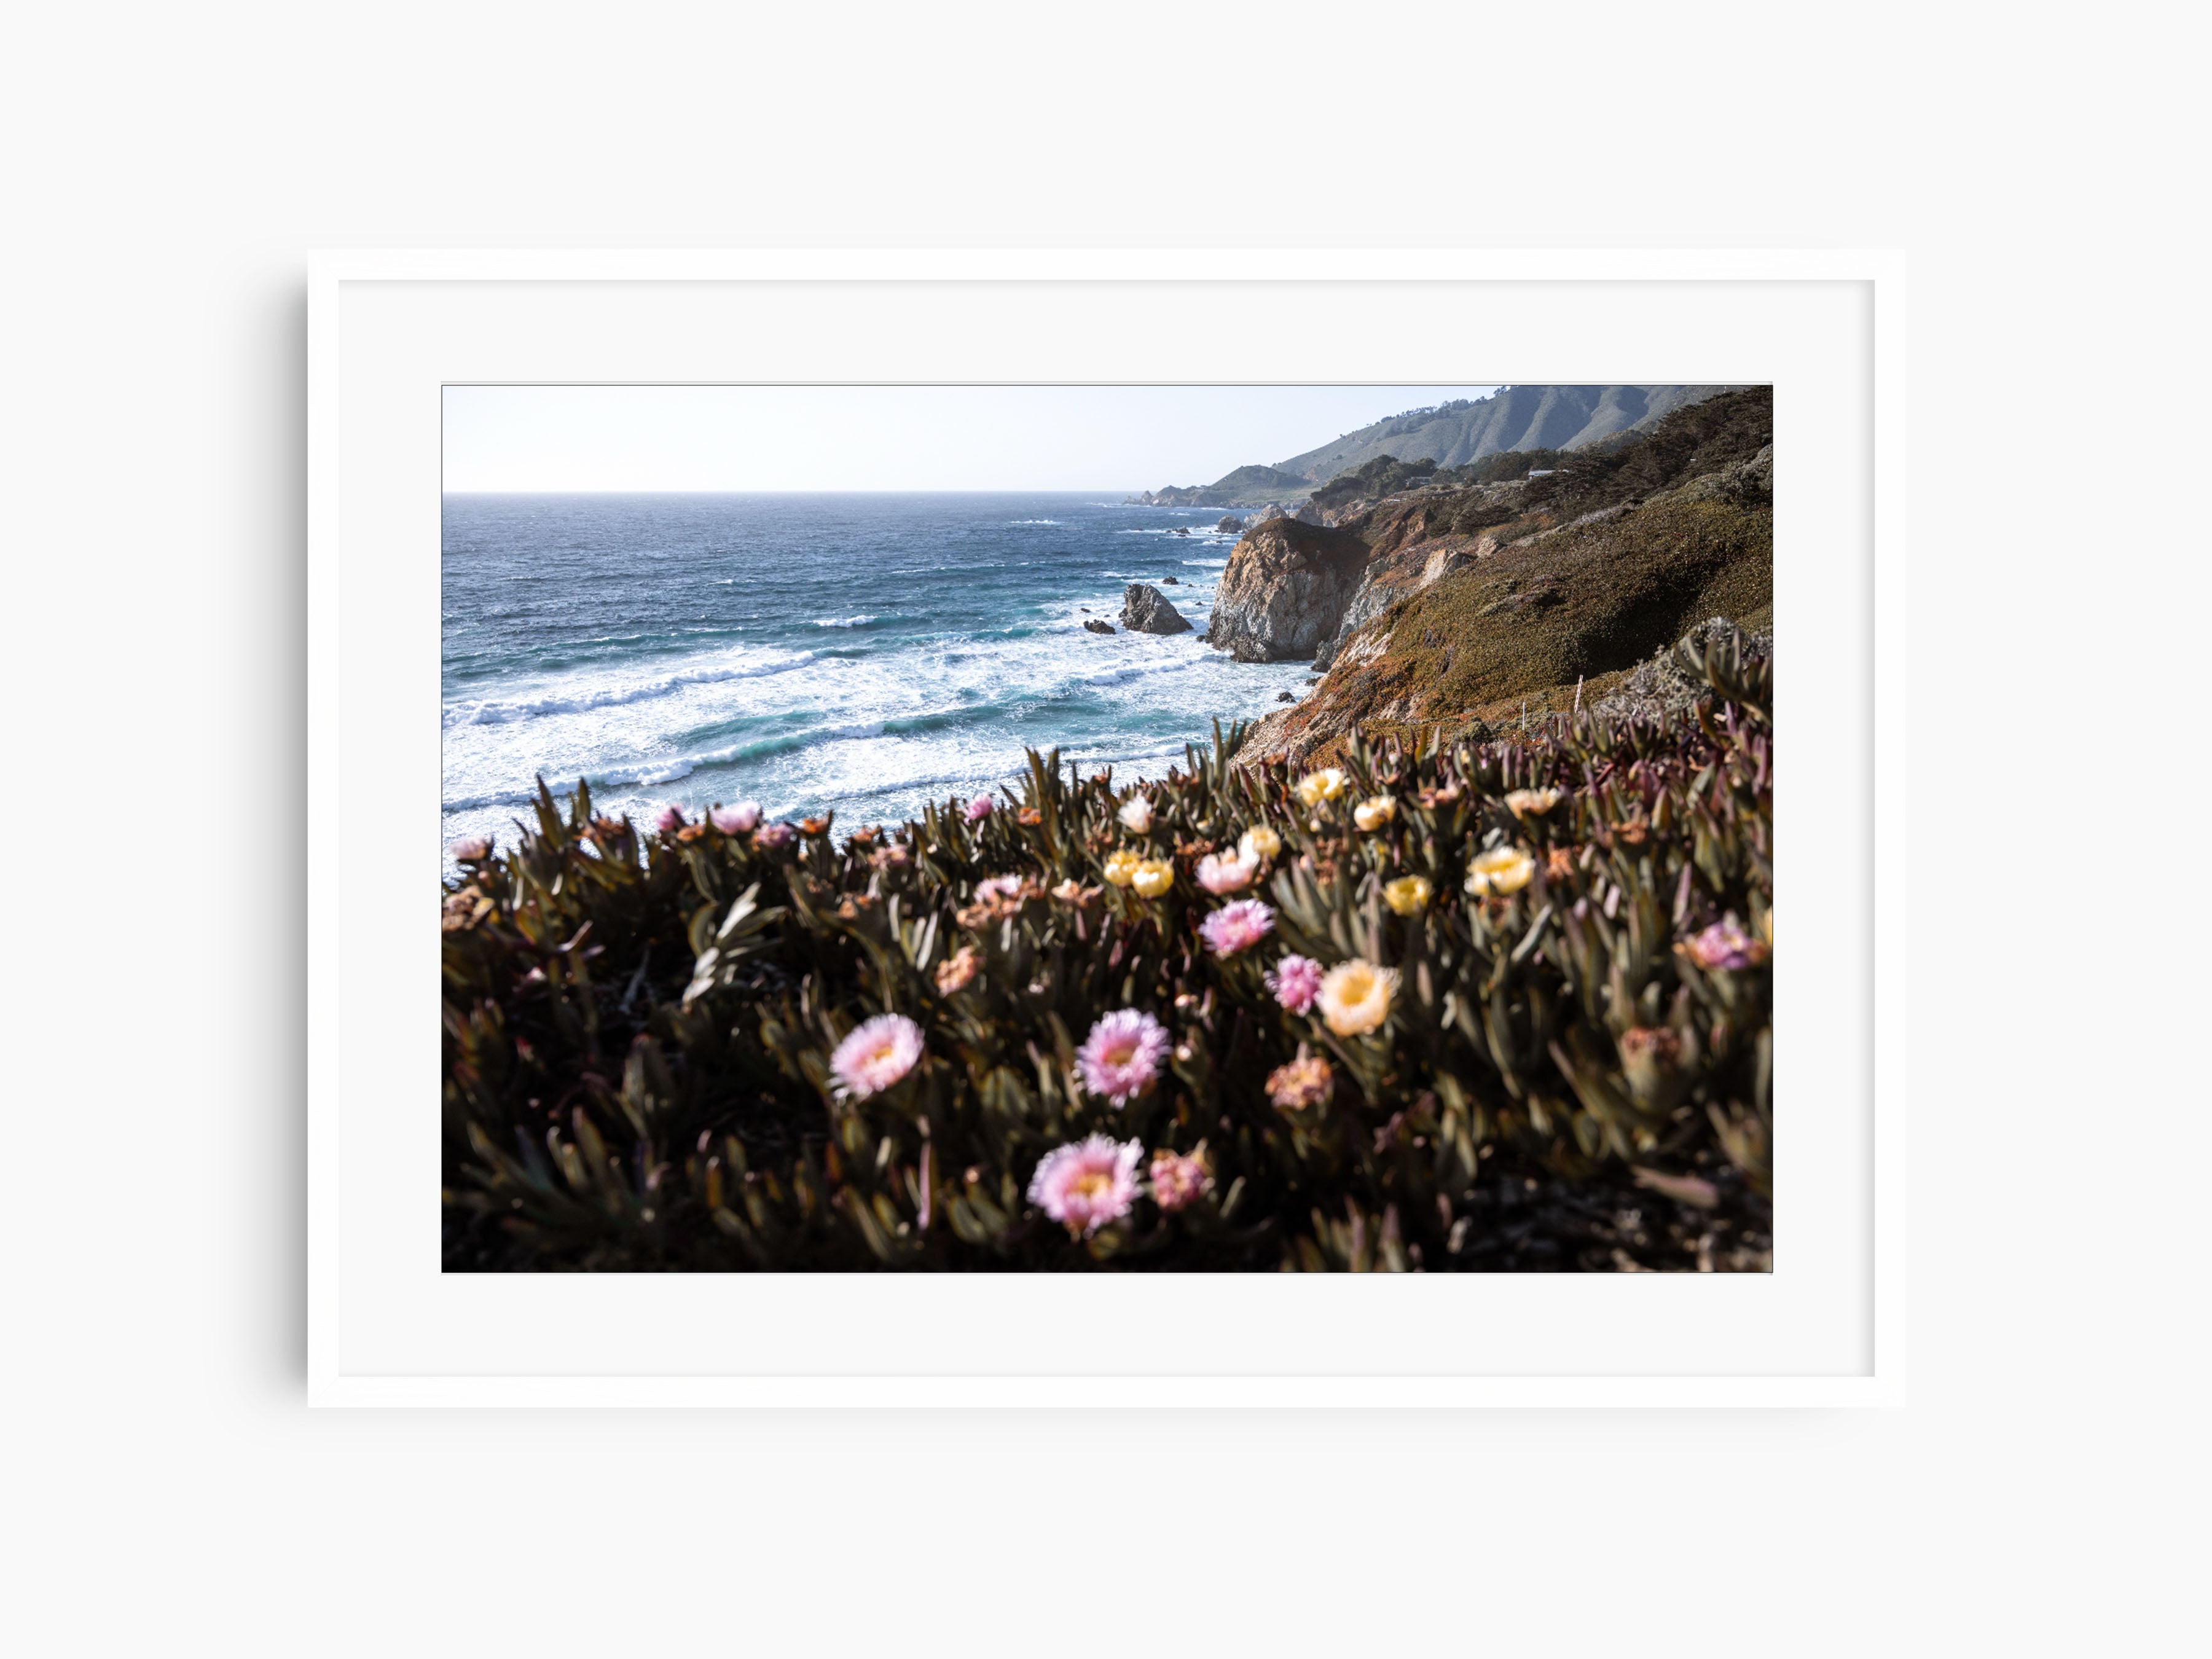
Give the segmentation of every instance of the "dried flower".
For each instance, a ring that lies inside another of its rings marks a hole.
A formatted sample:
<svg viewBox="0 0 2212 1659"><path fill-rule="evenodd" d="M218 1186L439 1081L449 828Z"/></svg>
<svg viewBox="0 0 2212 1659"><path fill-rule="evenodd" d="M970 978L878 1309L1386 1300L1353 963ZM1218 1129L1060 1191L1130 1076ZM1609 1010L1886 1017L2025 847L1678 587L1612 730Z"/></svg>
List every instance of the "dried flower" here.
<svg viewBox="0 0 2212 1659"><path fill-rule="evenodd" d="M923 1054L923 1034L918 1024L902 1015L889 1013L873 1017L860 1024L836 1047L830 1058L830 1068L839 1080L836 1092L842 1097L866 1097L893 1086L910 1073Z"/></svg>
<svg viewBox="0 0 2212 1659"><path fill-rule="evenodd" d="M1296 787L1296 792L1301 802L1310 808L1340 799L1348 787L1347 775L1341 769L1329 768L1310 774L1300 779Z"/></svg>
<svg viewBox="0 0 2212 1659"><path fill-rule="evenodd" d="M975 797L968 803L964 810L964 815L967 822L972 824L990 815L995 808L995 802L989 794L982 794Z"/></svg>
<svg viewBox="0 0 2212 1659"><path fill-rule="evenodd" d="M1243 860L1256 861L1274 858L1280 851L1282 843L1279 833L1267 824L1255 824L1244 832L1238 843L1239 854Z"/></svg>
<svg viewBox="0 0 2212 1659"><path fill-rule="evenodd" d="M1182 1156L1164 1148L1153 1152L1150 1167L1152 1191L1155 1201L1163 1212L1175 1213L1193 1203L1212 1185L1203 1152L1190 1156Z"/></svg>
<svg viewBox="0 0 2212 1659"><path fill-rule="evenodd" d="M708 820L714 830L726 836L732 836L756 829L762 819L762 809L757 802L746 802L729 808L716 804L708 812Z"/></svg>
<svg viewBox="0 0 2212 1659"><path fill-rule="evenodd" d="M1731 910L1720 920L1682 943L1680 947L1700 969L1741 969L1764 963L1770 952L1767 945L1747 932Z"/></svg>
<svg viewBox="0 0 2212 1659"><path fill-rule="evenodd" d="M1137 870L1142 861L1137 854L1125 848L1109 854L1103 863L1103 879L1115 887L1127 887L1132 884Z"/></svg>
<svg viewBox="0 0 2212 1659"><path fill-rule="evenodd" d="M1354 822L1362 831L1372 831L1385 826L1394 819L1396 812L1396 803L1394 798L1387 794L1379 794L1360 803L1354 809Z"/></svg>
<svg viewBox="0 0 2212 1659"><path fill-rule="evenodd" d="M755 834L755 844L759 847L773 849L781 848L789 845L796 837L797 832L790 823L779 821L766 823L761 826Z"/></svg>
<svg viewBox="0 0 2212 1659"><path fill-rule="evenodd" d="M686 820L680 807L673 804L665 804L655 815L654 823L656 830L663 835L672 835L683 827Z"/></svg>
<svg viewBox="0 0 2212 1659"><path fill-rule="evenodd" d="M1172 863L1163 860L1146 860L1137 863L1132 872L1130 884L1139 896L1148 898L1158 897L1169 891L1173 884L1174 873Z"/></svg>
<svg viewBox="0 0 2212 1659"><path fill-rule="evenodd" d="M1117 815L1121 823L1133 833L1142 835L1149 832L1152 821L1152 809L1149 799L1142 794L1135 794L1120 808Z"/></svg>
<svg viewBox="0 0 2212 1659"><path fill-rule="evenodd" d="M1214 955L1225 957L1251 947L1273 929L1273 913L1268 905L1255 899L1234 902L1209 915L1200 926L1200 935Z"/></svg>
<svg viewBox="0 0 2212 1659"><path fill-rule="evenodd" d="M1555 787L1545 787L1510 791L1504 798L1504 804L1517 817L1540 816L1551 811L1563 798L1562 792Z"/></svg>
<svg viewBox="0 0 2212 1659"><path fill-rule="evenodd" d="M494 838L488 836L473 836L459 839L450 844L447 850L456 861L465 863L481 862L489 857Z"/></svg>
<svg viewBox="0 0 2212 1659"><path fill-rule="evenodd" d="M1237 891L1250 884L1257 872L1258 861L1254 857L1233 858L1217 854L1209 854L1200 860L1196 871L1196 878L1200 885L1211 894L1220 895Z"/></svg>
<svg viewBox="0 0 2212 1659"><path fill-rule="evenodd" d="M1086 887L1073 878L1064 880L1051 890L1051 896L1060 902L1079 908L1088 908L1102 896L1103 889L1099 887Z"/></svg>
<svg viewBox="0 0 2212 1659"><path fill-rule="evenodd" d="M1455 804L1462 797L1462 790L1458 785L1453 784L1434 788L1424 787L1417 793L1419 803L1425 809Z"/></svg>
<svg viewBox="0 0 2212 1659"><path fill-rule="evenodd" d="M817 837L824 835L830 827L830 820L826 817L807 817L801 819L798 827L801 833L811 837Z"/></svg>
<svg viewBox="0 0 2212 1659"><path fill-rule="evenodd" d="M1548 849L1546 855L1545 873L1547 883L1555 883L1565 880L1573 874L1577 865L1577 849L1568 847L1554 847Z"/></svg>
<svg viewBox="0 0 2212 1659"><path fill-rule="evenodd" d="M876 851L870 858L871 866L878 870L890 870L907 867L912 861L912 854L908 847L900 842L890 842Z"/></svg>
<svg viewBox="0 0 2212 1659"><path fill-rule="evenodd" d="M1297 1058L1271 1073L1266 1085L1270 1101L1280 1110L1290 1112L1322 1104L1329 1100L1333 1089L1333 1073L1326 1057L1310 1054L1305 1044L1300 1044Z"/></svg>
<svg viewBox="0 0 2212 1659"><path fill-rule="evenodd" d="M934 982L940 995L949 997L964 988L975 980L981 969L982 958L973 945L963 945L949 958L939 963L934 971Z"/></svg>
<svg viewBox="0 0 2212 1659"><path fill-rule="evenodd" d="M1018 810L1016 815L1017 822L1024 827L1035 827L1042 823L1042 815L1041 809L1024 806Z"/></svg>
<svg viewBox="0 0 2212 1659"><path fill-rule="evenodd" d="M1382 896L1390 909L1399 915L1412 915L1420 911L1428 904L1432 894L1431 884L1425 878L1416 874L1400 878L1384 884L1382 889Z"/></svg>
<svg viewBox="0 0 2212 1659"><path fill-rule="evenodd" d="M1644 1067L1656 1068L1671 1067L1678 1061L1683 1047L1680 1035L1668 1027L1632 1027L1618 1035L1617 1046L1625 1066L1631 1068Z"/></svg>
<svg viewBox="0 0 2212 1659"><path fill-rule="evenodd" d="M1337 965L1324 975L1315 1001L1329 1029L1338 1036L1353 1036L1373 1032L1388 1018L1399 977L1398 972L1358 958Z"/></svg>
<svg viewBox="0 0 2212 1659"><path fill-rule="evenodd" d="M1479 854L1471 860L1464 885L1467 892L1473 896L1504 895L1520 890L1534 877L1534 859L1523 849L1500 846Z"/></svg>
<svg viewBox="0 0 2212 1659"><path fill-rule="evenodd" d="M1143 1149L1137 1139L1121 1144L1103 1134L1094 1134L1081 1142L1064 1145L1047 1153L1036 1168L1027 1194L1049 1218L1066 1226L1072 1235L1089 1236L1102 1226L1127 1214L1138 1194L1136 1170Z"/></svg>
<svg viewBox="0 0 2212 1659"><path fill-rule="evenodd" d="M1171 1047L1169 1033L1152 1014L1139 1010L1126 1009L1109 1013L1095 1023L1076 1057L1085 1088L1120 1106L1152 1087Z"/></svg>
<svg viewBox="0 0 2212 1659"><path fill-rule="evenodd" d="M1294 954L1284 957L1276 969L1265 975L1267 987L1275 996L1279 1005L1292 1013L1304 1014L1310 1009L1322 981L1322 969L1316 961Z"/></svg>

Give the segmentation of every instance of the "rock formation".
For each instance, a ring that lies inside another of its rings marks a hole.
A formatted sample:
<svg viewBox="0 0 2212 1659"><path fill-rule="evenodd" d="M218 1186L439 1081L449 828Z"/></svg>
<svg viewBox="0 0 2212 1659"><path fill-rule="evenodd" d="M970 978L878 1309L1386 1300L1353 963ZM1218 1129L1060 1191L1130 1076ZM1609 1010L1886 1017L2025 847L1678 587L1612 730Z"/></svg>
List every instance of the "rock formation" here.
<svg viewBox="0 0 2212 1659"><path fill-rule="evenodd" d="M1158 589L1146 584L1130 583L1125 590L1125 600L1121 616L1122 625L1132 631L1165 635L1191 631L1192 625Z"/></svg>
<svg viewBox="0 0 2212 1659"><path fill-rule="evenodd" d="M1224 517L1215 526L1218 533L1241 533L1245 527L1245 521L1233 514Z"/></svg>
<svg viewBox="0 0 2212 1659"><path fill-rule="evenodd" d="M1217 592L1206 642L1246 663L1309 659L1337 633L1346 610L1360 584L1370 556L1366 544L1349 533L1279 517L1246 533L1234 551Z"/></svg>
<svg viewBox="0 0 2212 1659"><path fill-rule="evenodd" d="M1112 635L1117 631L1111 623L1095 618L1085 620L1083 625L1086 630L1099 634Z"/></svg>

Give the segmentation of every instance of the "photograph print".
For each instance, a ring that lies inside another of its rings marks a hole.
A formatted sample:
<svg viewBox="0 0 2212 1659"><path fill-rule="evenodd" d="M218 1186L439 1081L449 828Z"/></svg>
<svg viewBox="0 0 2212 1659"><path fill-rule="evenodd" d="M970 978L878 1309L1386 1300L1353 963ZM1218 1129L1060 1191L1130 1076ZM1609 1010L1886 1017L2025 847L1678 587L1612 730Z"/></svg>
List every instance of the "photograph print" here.
<svg viewBox="0 0 2212 1659"><path fill-rule="evenodd" d="M442 1262L447 1272L1043 1271L1771 1272L1773 400L1768 386L450 386L445 388L442 526Z"/></svg>

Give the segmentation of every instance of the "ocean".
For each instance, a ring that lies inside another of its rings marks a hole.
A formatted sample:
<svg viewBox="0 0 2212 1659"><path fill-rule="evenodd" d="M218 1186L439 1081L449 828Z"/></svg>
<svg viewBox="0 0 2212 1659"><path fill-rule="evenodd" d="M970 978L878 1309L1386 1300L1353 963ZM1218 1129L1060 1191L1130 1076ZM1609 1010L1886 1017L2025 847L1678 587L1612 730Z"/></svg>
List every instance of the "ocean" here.
<svg viewBox="0 0 2212 1659"><path fill-rule="evenodd" d="M774 817L836 810L842 823L894 823L918 815L926 802L991 791L1023 775L1027 746L1129 779L1160 776L1212 727L1268 712L1285 690L1301 693L1310 664L1240 665L1200 642L1235 537L1213 532L1222 510L1122 507L1103 492L1042 495L447 495L443 507L443 835L511 834L541 775L562 797L587 779L596 808L645 817L670 801L693 813L712 804L756 801ZM1194 628L1174 637L1086 632L1085 615L1115 623L1128 581L1158 585Z"/></svg>

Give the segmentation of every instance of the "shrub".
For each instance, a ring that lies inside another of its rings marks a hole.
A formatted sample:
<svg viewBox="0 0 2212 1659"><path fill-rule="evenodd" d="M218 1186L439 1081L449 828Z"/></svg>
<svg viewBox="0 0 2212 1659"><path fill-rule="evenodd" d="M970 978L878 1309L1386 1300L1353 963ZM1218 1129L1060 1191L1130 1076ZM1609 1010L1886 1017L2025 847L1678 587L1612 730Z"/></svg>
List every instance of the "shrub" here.
<svg viewBox="0 0 2212 1659"><path fill-rule="evenodd" d="M1233 763L1238 730L1163 781L1121 788L1034 754L1024 785L975 820L953 803L890 832L809 819L792 839L687 821L659 832L594 814L581 786L565 812L541 784L534 826L511 851L475 849L443 896L445 1257L448 1268L1429 1268L1765 1266L1771 1104L1771 666L1731 643L1694 663L1714 691L1690 716L1660 724L1583 719L1528 743L1353 748L1333 779Z"/></svg>

